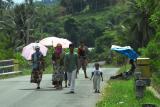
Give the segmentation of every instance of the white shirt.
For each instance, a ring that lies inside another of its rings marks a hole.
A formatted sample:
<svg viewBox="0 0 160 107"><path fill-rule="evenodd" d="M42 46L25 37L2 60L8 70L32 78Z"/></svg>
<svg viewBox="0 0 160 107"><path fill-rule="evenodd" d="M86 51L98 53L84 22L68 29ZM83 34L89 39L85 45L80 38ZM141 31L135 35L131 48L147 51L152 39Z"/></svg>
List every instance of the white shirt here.
<svg viewBox="0 0 160 107"><path fill-rule="evenodd" d="M102 72L99 70L94 69L93 73L92 71L93 76L101 76Z"/></svg>

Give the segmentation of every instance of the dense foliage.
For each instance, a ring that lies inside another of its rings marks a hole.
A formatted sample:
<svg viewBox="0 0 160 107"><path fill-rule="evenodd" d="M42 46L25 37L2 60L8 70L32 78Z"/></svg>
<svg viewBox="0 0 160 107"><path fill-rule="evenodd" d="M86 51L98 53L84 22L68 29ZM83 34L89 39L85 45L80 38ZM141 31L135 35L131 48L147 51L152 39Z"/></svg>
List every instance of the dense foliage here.
<svg viewBox="0 0 160 107"><path fill-rule="evenodd" d="M124 46L129 45L135 50L142 56L149 57L152 59L152 68L155 72L159 70L160 62L157 60L160 58L159 54L160 52L159 48L160 38L160 28L159 26L160 22L159 18L160 14L159 10L160 4L158 0L61 0L60 2L56 2L56 4L51 4L49 5L41 3L34 3L33 0L25 0L25 3L21 4L14 4L12 0L5 0L7 1L0 0L0 48L0 59L4 59L13 58L16 52L21 52L22 47L32 42L38 41L45 37L50 36L54 36L66 38L70 40L78 46L81 40L85 41L86 45L90 47L96 47L90 55L90 58L94 60L105 60L110 64L113 56L118 56L117 60L119 64L124 61L120 58L121 56L116 55L110 51L110 47L114 44Z"/></svg>

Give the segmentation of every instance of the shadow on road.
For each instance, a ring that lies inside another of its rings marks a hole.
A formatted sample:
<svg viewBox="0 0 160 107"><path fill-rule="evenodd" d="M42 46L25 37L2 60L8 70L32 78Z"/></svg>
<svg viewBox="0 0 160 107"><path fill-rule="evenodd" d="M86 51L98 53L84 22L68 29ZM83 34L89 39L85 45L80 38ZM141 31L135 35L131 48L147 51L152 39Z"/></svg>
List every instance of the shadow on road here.
<svg viewBox="0 0 160 107"><path fill-rule="evenodd" d="M48 88L44 88L38 89L32 88L28 89L30 88L26 89L18 89L21 90L29 90L42 91L60 91L64 89L60 89Z"/></svg>

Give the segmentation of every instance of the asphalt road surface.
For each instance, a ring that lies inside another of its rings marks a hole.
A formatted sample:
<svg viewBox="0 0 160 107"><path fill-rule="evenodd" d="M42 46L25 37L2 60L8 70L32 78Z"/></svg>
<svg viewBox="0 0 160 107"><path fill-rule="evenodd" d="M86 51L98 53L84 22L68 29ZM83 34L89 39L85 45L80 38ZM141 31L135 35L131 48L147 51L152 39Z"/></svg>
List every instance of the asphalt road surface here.
<svg viewBox="0 0 160 107"><path fill-rule="evenodd" d="M96 103L100 99L102 92L100 94L94 93L92 81L88 79L85 79L82 70L80 70L80 72L78 76L78 79L76 79L76 85L75 94L67 94L65 93L69 92L69 88L64 88L61 90L55 90L51 84L51 74L49 74L43 75L43 79L41 83L41 88L40 90L36 90L36 84L32 84L28 81L30 81L30 76L26 76L13 78L10 79L0 80L0 107L95 107ZM103 72L104 76L104 80L101 84L101 89L106 85L107 85L106 81L108 80L110 76L115 74L117 72L118 68L100 68ZM90 76L93 69L93 64L92 64L88 67L87 71L89 77Z"/></svg>

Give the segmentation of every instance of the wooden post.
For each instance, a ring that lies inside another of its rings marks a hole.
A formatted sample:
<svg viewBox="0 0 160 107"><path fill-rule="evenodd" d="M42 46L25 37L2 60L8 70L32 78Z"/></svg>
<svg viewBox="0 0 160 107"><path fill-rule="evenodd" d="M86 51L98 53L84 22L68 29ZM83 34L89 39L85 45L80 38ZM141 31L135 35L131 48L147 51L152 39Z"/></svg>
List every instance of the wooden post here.
<svg viewBox="0 0 160 107"><path fill-rule="evenodd" d="M14 59L14 72L20 71L19 70L19 65L18 60Z"/></svg>

